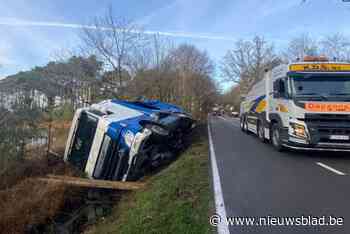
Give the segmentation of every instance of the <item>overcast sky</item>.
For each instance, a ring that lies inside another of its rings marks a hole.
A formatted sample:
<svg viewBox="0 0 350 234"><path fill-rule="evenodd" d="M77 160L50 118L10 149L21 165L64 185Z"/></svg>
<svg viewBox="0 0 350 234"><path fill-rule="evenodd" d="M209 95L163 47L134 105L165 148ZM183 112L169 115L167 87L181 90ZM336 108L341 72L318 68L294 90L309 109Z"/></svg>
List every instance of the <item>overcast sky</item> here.
<svg viewBox="0 0 350 234"><path fill-rule="evenodd" d="M170 36L177 42L185 42L192 43L207 51L214 61L218 62L228 49L232 48L236 39L249 39L256 35L264 36L268 40L274 43L277 48L285 46L289 39L302 33L308 33L313 36L318 37L331 33L340 32L350 36L350 3L344 3L340 0L308 0L303 5L301 0L178 0L171 1L163 0L34 0L0 0L0 65L0 77L29 69L37 65L43 65L47 63L54 51L64 47L74 47L78 41L79 25L86 25L96 16L104 14L108 6L113 3L114 10L117 15L140 22L145 29L151 32L159 32Z"/></svg>

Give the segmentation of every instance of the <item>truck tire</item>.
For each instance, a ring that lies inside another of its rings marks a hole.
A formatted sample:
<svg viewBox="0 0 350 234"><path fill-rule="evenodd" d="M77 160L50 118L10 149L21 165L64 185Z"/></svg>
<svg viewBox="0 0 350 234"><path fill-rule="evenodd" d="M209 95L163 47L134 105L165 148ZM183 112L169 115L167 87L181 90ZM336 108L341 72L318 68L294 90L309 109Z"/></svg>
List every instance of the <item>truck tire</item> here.
<svg viewBox="0 0 350 234"><path fill-rule="evenodd" d="M271 139L271 143L275 149L276 150L279 152L283 151L284 148L282 144L280 130L279 125L277 123L273 123L271 129L271 135L270 133Z"/></svg>
<svg viewBox="0 0 350 234"><path fill-rule="evenodd" d="M245 133L249 134L248 123L247 119L245 119L244 123L244 127Z"/></svg>
<svg viewBox="0 0 350 234"><path fill-rule="evenodd" d="M242 125L242 131L246 133L247 135L249 133L248 129L247 120L245 117L242 122L243 127Z"/></svg>
<svg viewBox="0 0 350 234"><path fill-rule="evenodd" d="M257 133L258 137L261 142L266 143L265 132L264 125L263 127L262 121L258 121L257 128Z"/></svg>
<svg viewBox="0 0 350 234"><path fill-rule="evenodd" d="M240 120L240 125L241 131L245 132L244 131L244 117L241 117Z"/></svg>

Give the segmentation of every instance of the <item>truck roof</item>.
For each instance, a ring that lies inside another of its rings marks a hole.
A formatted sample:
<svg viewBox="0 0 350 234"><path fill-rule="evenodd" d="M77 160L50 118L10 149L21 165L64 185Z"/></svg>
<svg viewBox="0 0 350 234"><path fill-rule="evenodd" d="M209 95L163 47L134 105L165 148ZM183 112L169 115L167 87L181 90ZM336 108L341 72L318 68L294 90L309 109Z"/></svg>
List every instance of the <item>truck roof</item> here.
<svg viewBox="0 0 350 234"><path fill-rule="evenodd" d="M289 73L326 73L326 72L331 73L337 72L340 73L350 73L350 63L344 62L337 62L331 61L333 62L325 61L316 61L314 62L295 62L287 64L282 64L272 69L272 76L275 77L282 77Z"/></svg>
<svg viewBox="0 0 350 234"><path fill-rule="evenodd" d="M108 100L100 102L101 103L93 104L89 109L94 113L99 112L100 117L102 117L108 122L118 122L127 119L144 116L146 117L150 116L154 113L161 112L172 112L177 113L188 114L184 110L174 105L158 101L159 100L136 101L136 102L114 99L112 100Z"/></svg>

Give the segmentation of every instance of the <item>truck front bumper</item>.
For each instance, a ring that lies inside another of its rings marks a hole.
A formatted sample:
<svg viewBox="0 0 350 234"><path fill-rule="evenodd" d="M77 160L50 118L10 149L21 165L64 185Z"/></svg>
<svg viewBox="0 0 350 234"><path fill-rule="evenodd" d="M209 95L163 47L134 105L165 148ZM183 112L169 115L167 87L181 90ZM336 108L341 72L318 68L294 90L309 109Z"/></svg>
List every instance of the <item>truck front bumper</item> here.
<svg viewBox="0 0 350 234"><path fill-rule="evenodd" d="M283 144L284 147L291 149L303 151L323 151L340 152L350 152L350 149L342 148L335 148L317 147L310 147L298 146L287 144Z"/></svg>
<svg viewBox="0 0 350 234"><path fill-rule="evenodd" d="M307 140L296 136L290 135L289 136L288 130L287 128L283 128L281 133L282 141L282 145L287 148L296 150L305 151L320 151L341 152L350 152L350 141L348 142L322 142L320 138L315 139L315 137L311 138L314 140L311 143L309 139Z"/></svg>
<svg viewBox="0 0 350 234"><path fill-rule="evenodd" d="M344 143L325 143L321 142L314 144L303 143L299 143L294 141L284 141L283 146L290 149L300 150L307 151L329 151L336 152L334 151L341 152L350 152L350 144Z"/></svg>

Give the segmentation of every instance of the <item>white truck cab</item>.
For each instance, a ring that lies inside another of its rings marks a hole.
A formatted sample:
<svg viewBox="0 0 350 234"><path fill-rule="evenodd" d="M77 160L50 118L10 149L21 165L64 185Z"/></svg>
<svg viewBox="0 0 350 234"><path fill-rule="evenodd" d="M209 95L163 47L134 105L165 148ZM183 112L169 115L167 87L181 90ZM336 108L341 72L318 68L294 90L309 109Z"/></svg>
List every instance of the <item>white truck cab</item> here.
<svg viewBox="0 0 350 234"><path fill-rule="evenodd" d="M240 120L242 130L248 132L252 132L258 136L264 142L269 140L278 151L287 148L302 150L350 151L350 63L335 62L331 62L323 57L309 57L300 62L281 65L269 71L266 71L264 79L253 86L241 104Z"/></svg>

